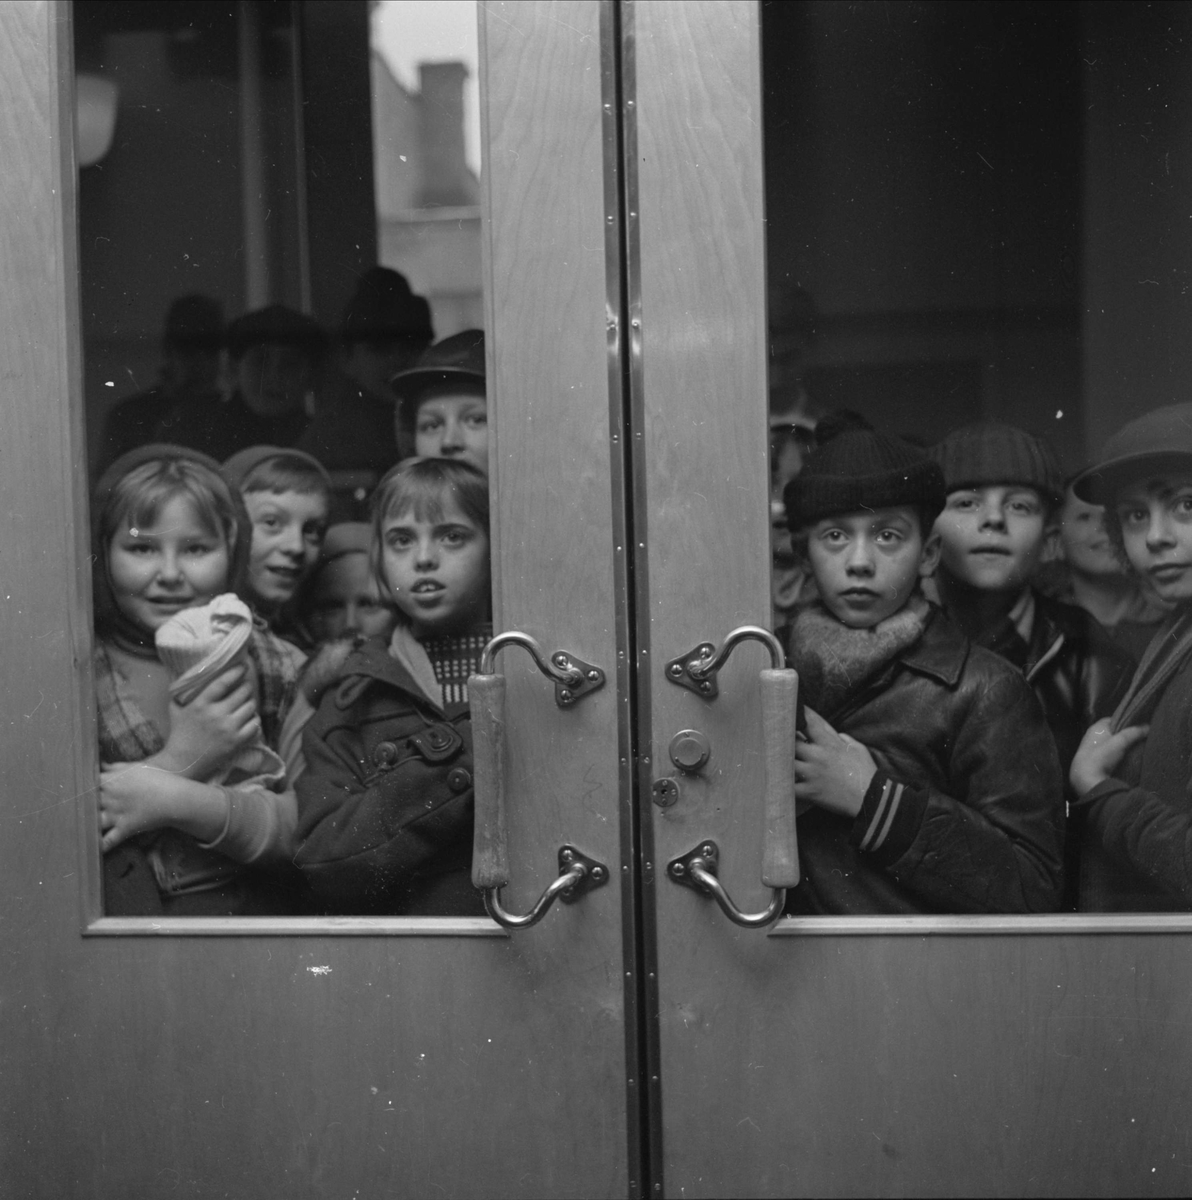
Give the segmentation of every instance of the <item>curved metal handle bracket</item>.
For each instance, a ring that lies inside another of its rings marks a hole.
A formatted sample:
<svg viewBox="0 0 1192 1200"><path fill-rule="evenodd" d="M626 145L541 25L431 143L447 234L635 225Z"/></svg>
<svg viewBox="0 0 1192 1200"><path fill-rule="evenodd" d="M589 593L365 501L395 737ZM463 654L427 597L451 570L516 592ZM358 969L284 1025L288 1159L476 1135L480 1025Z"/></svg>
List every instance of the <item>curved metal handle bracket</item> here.
<svg viewBox="0 0 1192 1200"><path fill-rule="evenodd" d="M480 674L493 674L495 655L506 646L517 645L529 652L540 672L554 683L556 704L562 708L570 707L584 696L601 688L607 680L602 669L565 650L558 650L547 657L537 640L523 632L509 631L497 635L489 642L481 655Z"/></svg>
<svg viewBox="0 0 1192 1200"><path fill-rule="evenodd" d="M607 866L585 855L569 843L558 850L559 875L545 890L529 912L523 915L511 914L502 908L500 902L500 888L484 888L483 893L485 907L492 919L506 929L525 929L537 924L545 915L557 898L566 903L573 903L586 893L609 882L609 872Z"/></svg>
<svg viewBox="0 0 1192 1200"><path fill-rule="evenodd" d="M785 664L785 657L781 644L773 633L758 626L745 625L729 633L719 649L712 643L704 642L665 665L665 677L674 684L688 689L705 699L714 699L718 694L717 675L736 647L746 640L760 641L769 648L772 668L781 669Z"/></svg>
<svg viewBox="0 0 1192 1200"><path fill-rule="evenodd" d="M756 928L768 925L781 915L785 899L785 888L773 888L771 902L764 911L751 914L740 912L718 879L719 850L715 842L706 840L684 855L669 862L667 866L667 875L673 882L712 897L730 921L740 926Z"/></svg>

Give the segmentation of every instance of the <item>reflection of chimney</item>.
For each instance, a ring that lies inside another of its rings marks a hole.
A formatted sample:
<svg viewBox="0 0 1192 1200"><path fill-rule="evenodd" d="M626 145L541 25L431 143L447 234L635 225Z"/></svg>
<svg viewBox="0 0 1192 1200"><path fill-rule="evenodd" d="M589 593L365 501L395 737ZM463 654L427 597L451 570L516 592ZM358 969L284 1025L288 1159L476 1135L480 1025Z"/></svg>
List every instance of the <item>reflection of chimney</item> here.
<svg viewBox="0 0 1192 1200"><path fill-rule="evenodd" d="M477 184L467 167L465 160L463 90L468 70L462 62L419 63L421 99L421 132L424 172L419 203L421 207L476 205L479 201Z"/></svg>

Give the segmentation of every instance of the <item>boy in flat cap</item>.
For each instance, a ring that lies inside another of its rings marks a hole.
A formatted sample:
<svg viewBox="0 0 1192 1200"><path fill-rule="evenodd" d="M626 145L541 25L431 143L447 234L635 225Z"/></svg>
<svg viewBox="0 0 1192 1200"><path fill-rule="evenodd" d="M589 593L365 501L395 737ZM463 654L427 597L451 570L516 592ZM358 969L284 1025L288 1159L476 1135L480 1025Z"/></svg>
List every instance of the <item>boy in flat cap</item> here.
<svg viewBox="0 0 1192 1200"><path fill-rule="evenodd" d="M1091 725L1072 762L1070 780L1087 827L1079 893L1082 910L1192 910L1192 403L1163 407L1127 424L1106 443L1098 462L1074 481L1074 493L1088 503L1105 505L1108 530L1130 565L1173 610L1145 652L1127 692L1111 718Z"/></svg>
<svg viewBox="0 0 1192 1200"><path fill-rule="evenodd" d="M457 458L488 474L488 447L484 333L480 330L467 330L439 341L425 350L414 367L396 374L391 383L399 398L396 414L396 439L403 453L432 458Z"/></svg>
<svg viewBox="0 0 1192 1200"><path fill-rule="evenodd" d="M943 607L972 641L1003 656L1021 671L1038 698L1057 749L1061 771L1065 778L1084 731L1096 720L1110 714L1124 690L1134 666L1125 652L1117 649L1085 610L1049 598L1031 584L1050 538L1055 536L1064 486L1054 456L1044 442L1016 426L985 421L955 430L927 453L942 467L947 493L945 506L934 526L941 539L941 567L936 580ZM1074 822L1065 851L1065 909L1075 909L1080 835Z"/></svg>
<svg viewBox="0 0 1192 1200"><path fill-rule="evenodd" d="M813 806L798 821L802 883L791 893L790 910L801 913L1031 912L1053 910L1059 902L1064 811L1057 755L1037 702L1019 672L999 656L973 645L919 590L939 560L939 538L931 530L945 499L941 469L917 449L854 421L848 426L827 417L817 429L819 446L783 493L797 553L807 556L822 602L801 611L790 628L790 660L800 675L806 726L795 747L799 797Z"/></svg>

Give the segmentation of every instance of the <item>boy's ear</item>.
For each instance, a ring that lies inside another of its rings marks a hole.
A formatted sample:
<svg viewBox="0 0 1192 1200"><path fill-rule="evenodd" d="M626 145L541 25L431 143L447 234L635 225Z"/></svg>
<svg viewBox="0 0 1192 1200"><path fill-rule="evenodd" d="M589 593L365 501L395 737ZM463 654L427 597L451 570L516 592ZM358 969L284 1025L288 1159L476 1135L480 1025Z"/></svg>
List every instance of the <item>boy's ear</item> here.
<svg viewBox="0 0 1192 1200"><path fill-rule="evenodd" d="M929 578L934 574L939 564L942 544L940 533L933 528L927 537L923 544L918 572L921 578Z"/></svg>

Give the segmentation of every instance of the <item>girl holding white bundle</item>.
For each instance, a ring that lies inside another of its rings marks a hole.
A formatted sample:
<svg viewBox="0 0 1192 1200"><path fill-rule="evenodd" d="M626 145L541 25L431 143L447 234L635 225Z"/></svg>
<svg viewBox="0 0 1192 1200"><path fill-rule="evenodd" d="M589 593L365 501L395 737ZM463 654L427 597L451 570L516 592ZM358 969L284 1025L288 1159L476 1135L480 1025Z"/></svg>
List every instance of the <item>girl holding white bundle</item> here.
<svg viewBox="0 0 1192 1200"><path fill-rule="evenodd" d="M302 653L254 624L248 607L232 594L241 584L252 535L241 502L206 456L174 446L146 446L116 461L97 487L94 528L97 645L95 659L101 764L100 803L106 913L110 915L256 915L294 910L293 867L296 803L275 750L303 658Z"/></svg>

